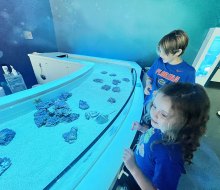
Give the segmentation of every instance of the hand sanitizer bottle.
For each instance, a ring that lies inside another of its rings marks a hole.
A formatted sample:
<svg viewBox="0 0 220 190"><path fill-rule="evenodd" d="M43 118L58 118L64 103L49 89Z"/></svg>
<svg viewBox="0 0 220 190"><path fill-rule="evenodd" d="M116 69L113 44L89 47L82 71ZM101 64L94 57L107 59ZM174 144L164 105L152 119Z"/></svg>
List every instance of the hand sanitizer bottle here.
<svg viewBox="0 0 220 190"><path fill-rule="evenodd" d="M5 75L9 75L10 73L7 65L3 65L2 68L4 72Z"/></svg>
<svg viewBox="0 0 220 190"><path fill-rule="evenodd" d="M15 70L13 66L10 65L10 66L12 70L12 74L15 76L19 75L18 74L16 70Z"/></svg>

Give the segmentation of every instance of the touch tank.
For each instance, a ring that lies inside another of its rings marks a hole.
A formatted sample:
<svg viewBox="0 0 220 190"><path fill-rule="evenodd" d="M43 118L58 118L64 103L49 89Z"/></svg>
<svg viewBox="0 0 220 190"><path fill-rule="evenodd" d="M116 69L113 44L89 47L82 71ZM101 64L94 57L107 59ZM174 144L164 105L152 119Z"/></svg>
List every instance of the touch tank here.
<svg viewBox="0 0 220 190"><path fill-rule="evenodd" d="M42 65L50 59L50 64L54 62L74 64L81 64L80 68L68 74L31 89L7 96L0 99L0 112L1 116L0 121L0 170L0 186L4 189L29 189L34 187L34 189L85 189L89 187L91 189L108 189L111 185L122 163L122 154L125 147L129 147L136 133L130 130L133 120L140 120L143 102L143 88L140 79L141 68L134 62L115 60L68 54L68 57L59 57L63 53L55 52L56 53L38 54L34 54L31 60L36 62L40 61ZM44 75L49 76L44 67ZM49 68L48 72L52 72Z"/></svg>

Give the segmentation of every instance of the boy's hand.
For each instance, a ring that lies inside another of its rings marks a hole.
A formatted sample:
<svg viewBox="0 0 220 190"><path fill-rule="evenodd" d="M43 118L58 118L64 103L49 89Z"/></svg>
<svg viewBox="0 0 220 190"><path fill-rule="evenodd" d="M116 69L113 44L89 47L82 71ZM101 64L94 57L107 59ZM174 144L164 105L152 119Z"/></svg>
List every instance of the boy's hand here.
<svg viewBox="0 0 220 190"><path fill-rule="evenodd" d="M148 76L147 75L146 81L146 85L144 91L145 95L150 95L150 91L152 90L152 79Z"/></svg>
<svg viewBox="0 0 220 190"><path fill-rule="evenodd" d="M152 90L152 86L149 82L147 85L146 83L146 86L144 90L145 95L150 95L150 91Z"/></svg>

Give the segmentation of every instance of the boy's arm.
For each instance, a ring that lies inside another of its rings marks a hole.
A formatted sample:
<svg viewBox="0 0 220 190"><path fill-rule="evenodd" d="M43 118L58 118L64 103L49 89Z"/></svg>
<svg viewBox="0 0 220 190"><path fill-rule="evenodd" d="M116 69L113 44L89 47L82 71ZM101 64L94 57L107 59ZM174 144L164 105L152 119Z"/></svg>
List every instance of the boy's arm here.
<svg viewBox="0 0 220 190"><path fill-rule="evenodd" d="M148 71L147 70L146 77L146 83L144 91L145 95L150 95L150 90L152 90L152 82L155 75L155 73L158 67L159 61L160 58L157 58L152 65Z"/></svg>
<svg viewBox="0 0 220 190"><path fill-rule="evenodd" d="M190 70L187 66L188 69L184 71L187 71L184 73L187 73L186 76L185 80L180 82L186 82L195 84L196 80L195 81L196 77L196 71L194 67L190 66L191 67Z"/></svg>
<svg viewBox="0 0 220 190"><path fill-rule="evenodd" d="M150 94L150 90L152 90L152 78L150 78L147 74L146 81L146 85L144 91L145 95L149 95Z"/></svg>
<svg viewBox="0 0 220 190"><path fill-rule="evenodd" d="M149 85L153 84L152 83L152 78L147 75L146 78L146 86Z"/></svg>
<svg viewBox="0 0 220 190"><path fill-rule="evenodd" d="M195 82L196 74L196 72L194 68L193 67L193 71L190 77L191 82L190 80L190 82L194 84L195 84L196 80Z"/></svg>

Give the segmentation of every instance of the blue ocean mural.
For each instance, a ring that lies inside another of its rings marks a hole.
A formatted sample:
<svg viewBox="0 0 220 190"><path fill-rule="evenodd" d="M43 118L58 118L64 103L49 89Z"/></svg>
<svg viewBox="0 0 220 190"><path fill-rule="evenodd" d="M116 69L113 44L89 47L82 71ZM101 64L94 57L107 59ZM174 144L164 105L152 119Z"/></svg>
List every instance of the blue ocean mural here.
<svg viewBox="0 0 220 190"><path fill-rule="evenodd" d="M220 5L218 0L205 1L197 0L191 1L187 0L185 1L177 0L173 1L167 0L160 1L150 0L134 0L130 1L124 0L113 1L107 0L97 0L93 1L83 0L68 0L64 1L56 0L50 0L55 29L58 48L60 51L112 58L136 61L142 66L150 66L156 57L156 50L158 41L166 34L175 29L184 29L188 34L190 39L188 48L186 50L183 57L189 64L192 64L195 57L198 52L203 41L210 27L220 26Z"/></svg>
<svg viewBox="0 0 220 190"><path fill-rule="evenodd" d="M187 0L183 2L180 0L172 1L166 0L162 1L146 0L135 0L131 1L121 0L117 1L103 0L90 1L86 0L67 0L63 1L57 0L46 0L42 1L34 0L30 1L24 0L8 0L6 1L1 1L0 12L0 64L10 64L21 73L28 88L30 88L37 83L30 61L27 54L34 52L53 52L55 51L103 57L135 61L143 67L151 65L156 57L156 53L155 49L160 38L172 30L177 29L183 29L188 33L190 40L189 45L183 57L191 65L210 27L220 27L220 5L218 0L203 1L197 0L191 1ZM4 77L0 71L0 82L4 82Z"/></svg>
<svg viewBox="0 0 220 190"><path fill-rule="evenodd" d="M55 38L53 22L50 9L50 5L48 1L43 1L31 0L33 1L20 0L16 1L10 0L6 1L1 1L0 12L0 34L1 38L0 43L0 64L8 64L12 65L15 69L21 73L28 88L37 83L30 61L27 55L28 54L36 51L41 52L53 51L57 51L57 47ZM0 81L1 83L5 81L2 72L0 72ZM29 39L28 32L31 33L33 39ZM11 93L7 91L6 93Z"/></svg>

